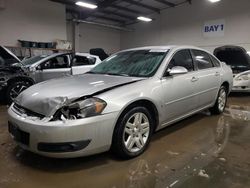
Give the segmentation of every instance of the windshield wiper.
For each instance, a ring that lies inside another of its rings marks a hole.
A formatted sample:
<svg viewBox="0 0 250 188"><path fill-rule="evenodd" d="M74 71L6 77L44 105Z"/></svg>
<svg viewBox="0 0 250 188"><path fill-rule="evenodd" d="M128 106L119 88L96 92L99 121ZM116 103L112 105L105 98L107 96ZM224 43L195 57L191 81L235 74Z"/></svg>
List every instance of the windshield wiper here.
<svg viewBox="0 0 250 188"><path fill-rule="evenodd" d="M129 77L129 75L128 74L124 74L114 73L104 73L108 75L120 76L124 76Z"/></svg>
<svg viewBox="0 0 250 188"><path fill-rule="evenodd" d="M101 73L89 71L85 73L88 74L103 74Z"/></svg>
<svg viewBox="0 0 250 188"><path fill-rule="evenodd" d="M126 74L112 73L99 72L95 72L89 71L85 73L90 74L102 74L116 76L124 76L128 77L131 75Z"/></svg>

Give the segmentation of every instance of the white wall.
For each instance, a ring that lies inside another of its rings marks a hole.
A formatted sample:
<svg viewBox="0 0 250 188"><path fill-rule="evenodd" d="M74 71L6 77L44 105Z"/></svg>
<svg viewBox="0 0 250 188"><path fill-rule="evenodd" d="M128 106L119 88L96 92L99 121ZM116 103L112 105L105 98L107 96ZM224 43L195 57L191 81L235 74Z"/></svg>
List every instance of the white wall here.
<svg viewBox="0 0 250 188"><path fill-rule="evenodd" d="M122 49L139 46L152 45L181 44L193 45L202 47L211 51L213 51L215 47L228 44L235 44L243 46L248 50L250 50L250 0L223 0L218 3L212 4L206 0L193 0L192 5L187 4L174 8L165 10L159 15L152 15L156 20L150 23L139 23L132 26L135 30L134 32L123 32L121 36L121 47ZM225 34L223 37L208 38L204 37L202 31L204 22L219 19L225 19L226 23Z"/></svg>
<svg viewBox="0 0 250 188"><path fill-rule="evenodd" d="M192 5L185 4L179 7L165 10L159 15L152 15L156 20L150 23L139 23L131 26L136 31L132 32L121 32L117 30L98 26L80 23L73 30L73 26L70 22L66 23L65 7L60 4L51 2L47 0L5 0L6 9L0 9L0 45L17 46L17 39L40 41L53 41L56 39L67 39L75 43L76 51L86 52L91 48L101 47L109 53L113 53L122 49L139 46L150 45L184 44L200 46L212 51L217 46L228 44L238 44L250 51L250 0L223 0L217 4L212 4L206 0L194 0ZM226 23L225 37L209 38L205 38L202 33L204 22L217 19L225 19ZM75 41L73 36L75 32Z"/></svg>
<svg viewBox="0 0 250 188"><path fill-rule="evenodd" d="M78 24L80 25L76 25L75 34L75 45L76 51L83 52L87 52L92 48L103 48L108 54L114 53L120 50L120 44L121 46L120 39L120 31L113 29L100 26L93 25L82 23ZM73 29L68 29L68 31L69 31ZM67 35L71 36L71 33Z"/></svg>
<svg viewBox="0 0 250 188"><path fill-rule="evenodd" d="M47 0L5 0L6 9L0 10L0 44L8 46L17 46L18 44L17 39L30 40L44 42L48 42L53 41L56 39L61 39L66 40L66 23L65 6L60 4L51 2Z"/></svg>
<svg viewBox="0 0 250 188"><path fill-rule="evenodd" d="M74 37L74 24L73 26L74 23L70 21L67 21L66 26L67 40L73 43Z"/></svg>

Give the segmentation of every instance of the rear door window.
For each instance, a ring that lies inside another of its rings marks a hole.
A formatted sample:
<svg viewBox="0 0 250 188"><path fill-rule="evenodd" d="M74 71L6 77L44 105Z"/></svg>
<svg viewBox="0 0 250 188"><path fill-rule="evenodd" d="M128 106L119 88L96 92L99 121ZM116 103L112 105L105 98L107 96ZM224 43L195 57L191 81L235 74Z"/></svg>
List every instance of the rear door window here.
<svg viewBox="0 0 250 188"><path fill-rule="evenodd" d="M201 70L212 68L214 67L214 66L210 58L209 54L203 51L199 50L192 50L193 56L194 56L194 60L196 64L198 69Z"/></svg>
<svg viewBox="0 0 250 188"><path fill-rule="evenodd" d="M69 68L69 64L67 55L63 55L65 56L58 56L47 61L43 63L42 62L41 68L44 69L52 69L65 68Z"/></svg>
<svg viewBox="0 0 250 188"><path fill-rule="evenodd" d="M80 56L75 55L77 56L74 56L72 66L79 66L90 65L94 65L96 61L96 58L92 57Z"/></svg>

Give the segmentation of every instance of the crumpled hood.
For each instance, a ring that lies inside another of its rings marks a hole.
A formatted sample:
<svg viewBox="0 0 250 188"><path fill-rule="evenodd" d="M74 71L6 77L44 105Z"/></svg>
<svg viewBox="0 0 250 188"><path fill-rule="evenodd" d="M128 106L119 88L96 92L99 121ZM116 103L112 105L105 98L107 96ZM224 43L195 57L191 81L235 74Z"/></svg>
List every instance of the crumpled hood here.
<svg viewBox="0 0 250 188"><path fill-rule="evenodd" d="M34 112L44 115L48 117L52 116L58 109L67 104L81 97L91 95L97 92L110 88L132 82L141 80L144 78L127 77L115 76L95 74L85 74L63 78L51 80L34 85L24 91L16 98L15 102L25 108Z"/></svg>

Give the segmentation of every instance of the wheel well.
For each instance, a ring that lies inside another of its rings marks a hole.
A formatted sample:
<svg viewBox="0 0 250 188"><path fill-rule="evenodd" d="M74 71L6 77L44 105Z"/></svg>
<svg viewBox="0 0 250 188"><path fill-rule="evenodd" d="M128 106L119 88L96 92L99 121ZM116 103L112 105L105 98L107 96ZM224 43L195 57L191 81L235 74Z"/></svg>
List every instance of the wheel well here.
<svg viewBox="0 0 250 188"><path fill-rule="evenodd" d="M31 78L23 77L13 77L15 78L10 78L12 79L8 80L8 85L9 85L15 82L22 81L26 81L30 83L31 86L32 84L33 86L34 82Z"/></svg>
<svg viewBox="0 0 250 188"><path fill-rule="evenodd" d="M140 100L136 101L127 106L123 111L119 117L118 120L118 122L120 118L130 110L135 107L141 106L139 107L145 107L150 113L151 115L152 113L152 118L154 122L154 130L155 130L159 122L159 116L158 111L156 107L151 101L147 100Z"/></svg>
<svg viewBox="0 0 250 188"><path fill-rule="evenodd" d="M229 94L229 83L228 82L224 82L222 85L223 87L224 85L226 89L228 94Z"/></svg>

